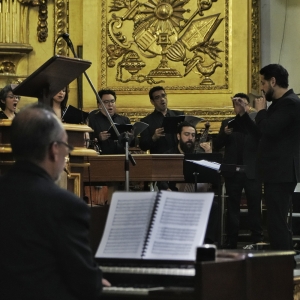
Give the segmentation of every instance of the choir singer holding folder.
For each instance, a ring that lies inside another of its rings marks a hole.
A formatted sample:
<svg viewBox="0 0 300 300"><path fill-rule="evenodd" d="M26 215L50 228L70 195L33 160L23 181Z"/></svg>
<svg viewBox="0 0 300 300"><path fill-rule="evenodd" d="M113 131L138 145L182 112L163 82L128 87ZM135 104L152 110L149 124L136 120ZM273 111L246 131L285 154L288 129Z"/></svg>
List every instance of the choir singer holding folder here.
<svg viewBox="0 0 300 300"><path fill-rule="evenodd" d="M168 101L166 92L164 88L160 86L156 86L151 88L149 92L150 103L154 106L154 111L140 121L144 122L150 125L142 132L140 136L140 148L144 151L150 150L150 154L163 154L168 150L172 148L177 146L176 129L176 124L175 126L174 133L165 133L162 124L165 117L174 117L185 114L181 111L173 110L168 109Z"/></svg>
<svg viewBox="0 0 300 300"><path fill-rule="evenodd" d="M91 112L88 117L88 124L94 131L94 133L90 134L91 140L95 140L96 138L101 154L121 154L125 153L124 146L113 139L111 139L111 135L108 131L111 126L111 124L105 113L101 108L101 104L97 103L99 109ZM100 90L98 93L101 99L112 119L114 123L122 125L130 124L130 121L128 117L122 116L116 113L116 101L117 97L115 91L107 89L108 90Z"/></svg>

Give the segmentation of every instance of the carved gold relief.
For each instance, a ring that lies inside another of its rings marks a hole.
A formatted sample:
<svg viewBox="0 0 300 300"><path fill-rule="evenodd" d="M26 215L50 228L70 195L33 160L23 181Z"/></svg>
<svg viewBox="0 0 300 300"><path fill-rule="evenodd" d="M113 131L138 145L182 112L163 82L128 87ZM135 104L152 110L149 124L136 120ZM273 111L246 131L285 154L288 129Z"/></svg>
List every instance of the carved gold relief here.
<svg viewBox="0 0 300 300"><path fill-rule="evenodd" d="M48 25L47 20L48 16L47 5L47 0L18 0L21 4L27 6L39 6L39 11L38 22L37 31L38 41L41 42L45 42L48 36ZM14 5L15 0L10 0L12 4L10 5Z"/></svg>
<svg viewBox="0 0 300 300"><path fill-rule="evenodd" d="M190 90L228 89L228 38L228 0L223 1L210 13L211 8L216 5L217 0L200 0L196 1L176 0L148 0L144 1L138 0L113 0L102 3L102 21L101 26L106 30L101 30L102 34L101 54L102 52L101 83L102 88L108 86L118 91L149 90L149 85L158 83L173 84L169 89ZM114 72L116 78L111 77ZM121 85L115 83L121 81ZM181 83L187 83L186 87ZM195 85L189 85L192 81ZM137 86L137 83L145 84ZM106 76L109 71L110 76ZM182 80L185 76L187 80Z"/></svg>
<svg viewBox="0 0 300 300"><path fill-rule="evenodd" d="M55 25L55 38L63 33L69 32L68 27L68 22L69 24L68 17L68 12L67 14L68 8L68 0L56 0L55 5L55 21L54 19ZM59 38L57 43L56 46L56 54L66 56L67 54L67 47L66 42L62 39L64 38Z"/></svg>
<svg viewBox="0 0 300 300"><path fill-rule="evenodd" d="M250 88L251 92L257 95L260 95L259 90L260 86L259 81L260 59L260 1L256 0L252 0L251 19L251 63L250 61L251 69L251 79Z"/></svg>
<svg viewBox="0 0 300 300"><path fill-rule="evenodd" d="M16 67L14 63L11 61L4 61L0 62L0 73L2 73L15 74L16 72L15 67Z"/></svg>

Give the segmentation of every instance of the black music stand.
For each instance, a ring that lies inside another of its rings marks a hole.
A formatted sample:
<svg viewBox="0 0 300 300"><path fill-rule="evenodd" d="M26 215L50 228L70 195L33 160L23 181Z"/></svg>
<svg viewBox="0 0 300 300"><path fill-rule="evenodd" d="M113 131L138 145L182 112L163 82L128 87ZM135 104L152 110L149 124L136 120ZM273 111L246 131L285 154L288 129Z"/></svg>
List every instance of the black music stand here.
<svg viewBox="0 0 300 300"><path fill-rule="evenodd" d="M218 247L220 247L222 242L221 237L222 239L222 221L221 223L222 215L222 192L221 175L218 171L204 167L194 163L187 161L188 160L192 160L196 161L203 160L220 163L222 162L222 153L186 153L184 156L183 167L183 171L185 182L194 183L195 185L195 191L197 191L197 183L209 183L213 184L217 186L217 229L218 227L217 234L217 239Z"/></svg>
<svg viewBox="0 0 300 300"><path fill-rule="evenodd" d="M222 215L222 182L221 171L234 172L244 172L245 166L230 165L226 164L222 164L222 153L193 153L189 154L185 154L184 158L183 167L183 171L184 177L186 182L195 182L195 191L197 191L197 183L209 183L217 185L218 213L218 236L217 240L218 244L218 247L221 247L222 239L222 221L221 223ZM205 160L211 162L219 163L220 165L219 170L215 170L186 160L192 160L196 161Z"/></svg>
<svg viewBox="0 0 300 300"><path fill-rule="evenodd" d="M71 58L63 56L56 55L52 57L23 81L13 89L14 94L23 96L34 97L38 98L39 102L41 102L50 106L50 102L53 96L54 96L61 90L66 87L69 83L73 81L87 69L91 66L91 62L89 61L76 58Z"/></svg>

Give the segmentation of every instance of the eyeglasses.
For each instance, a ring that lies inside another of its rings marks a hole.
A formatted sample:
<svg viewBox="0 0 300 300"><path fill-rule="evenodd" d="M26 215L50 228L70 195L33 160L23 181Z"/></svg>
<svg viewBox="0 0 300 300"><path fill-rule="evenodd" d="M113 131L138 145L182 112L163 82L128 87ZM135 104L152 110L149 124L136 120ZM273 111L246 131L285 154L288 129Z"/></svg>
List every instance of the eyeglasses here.
<svg viewBox="0 0 300 300"><path fill-rule="evenodd" d="M62 144L68 148L69 152L69 153L73 151L74 149L74 147L73 146L68 144L68 143L61 141L55 141L52 143Z"/></svg>
<svg viewBox="0 0 300 300"><path fill-rule="evenodd" d="M167 98L167 94L160 94L162 95L158 95L154 97L153 98L154 101L157 101L161 99L166 99Z"/></svg>
<svg viewBox="0 0 300 300"><path fill-rule="evenodd" d="M20 96L14 95L7 95L7 98L12 99L20 100L22 98Z"/></svg>
<svg viewBox="0 0 300 300"><path fill-rule="evenodd" d="M113 104L117 101L115 100L105 100L102 102L106 105L107 104Z"/></svg>

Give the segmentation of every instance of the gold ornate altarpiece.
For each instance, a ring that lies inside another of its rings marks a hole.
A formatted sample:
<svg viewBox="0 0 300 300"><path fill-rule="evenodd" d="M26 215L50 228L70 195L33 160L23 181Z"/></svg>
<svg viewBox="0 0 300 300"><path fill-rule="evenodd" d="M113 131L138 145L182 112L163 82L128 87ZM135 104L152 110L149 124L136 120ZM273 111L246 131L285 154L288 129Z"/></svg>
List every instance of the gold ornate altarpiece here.
<svg viewBox="0 0 300 300"><path fill-rule="evenodd" d="M248 93L258 91L259 49L259 0L247 0L247 14L244 13L245 3L239 4L231 0L200 0L194 1L182 0L111 0L93 1L89 4L62 0L49 1L43 0L17 0L24 9L39 4L39 21L30 19L30 22L38 22L37 35L40 43L47 41L47 29L52 38L53 44L57 36L63 32L72 32L72 23L69 19L69 6L76 5L82 7L95 4L100 6L100 15L97 19L99 27L92 30L100 36L99 50L98 80L95 84L98 88L109 87L116 90L120 100L123 96L125 101L118 101L119 113L127 115L135 122L153 109L148 104L141 104L141 95L146 100L148 90L155 85L161 85L165 87L173 101L170 107L174 109L182 109L188 114L198 115L211 122L211 131L216 132L222 119L232 114L229 100L231 95L238 91L232 77L232 67L248 69ZM249 26L245 32L246 39L240 42L246 44L243 49L249 49L242 54L234 55L247 56L246 63L242 66L234 65L233 54L233 47L236 43L234 39L237 29L233 18L241 16ZM56 49L56 53L68 56L68 50L63 40L59 40ZM10 72L4 72L0 70L0 76L10 76L15 79L26 75ZM7 49L8 45L0 41L0 65L3 65L3 47ZM47 28L47 17L51 19L53 14L54 31L51 35L51 28ZM34 63L34 55L30 54L29 64ZM31 45L27 44L26 53L31 51ZM84 107L90 109L94 104L88 104ZM129 96L131 100L131 106L127 107ZM84 53L88 53L88 49L83 45ZM219 102L214 100L218 98L223 99ZM85 57L93 61L92 57ZM82 22L83 28L86 23ZM239 13L234 11L240 9ZM187 102L189 98L193 100Z"/></svg>

